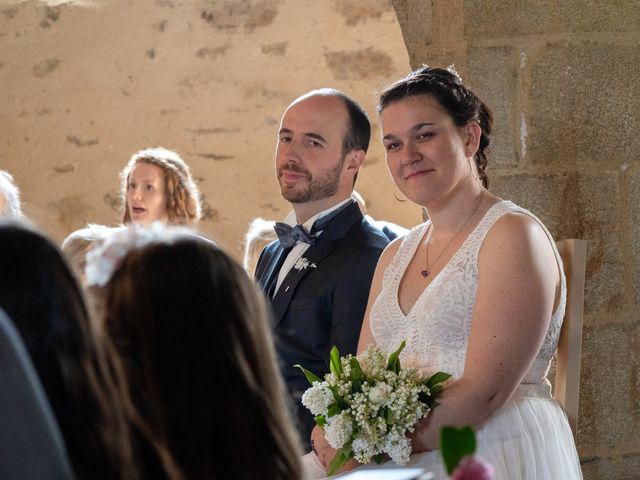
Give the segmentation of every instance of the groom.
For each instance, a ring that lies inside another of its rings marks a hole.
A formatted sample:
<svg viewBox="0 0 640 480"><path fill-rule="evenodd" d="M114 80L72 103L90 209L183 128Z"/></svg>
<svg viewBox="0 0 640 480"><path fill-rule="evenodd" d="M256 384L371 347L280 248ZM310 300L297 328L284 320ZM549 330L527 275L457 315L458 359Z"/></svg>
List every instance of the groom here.
<svg viewBox="0 0 640 480"><path fill-rule="evenodd" d="M331 348L336 345L342 355L355 352L372 279L378 258L388 243L384 234L365 220L357 204L351 196L358 171L364 160L370 137L370 124L367 114L359 104L343 93L332 89L322 89L309 92L295 100L286 110L281 120L275 160L276 172L282 196L291 203L293 210L282 223L275 225L279 239L265 247L256 266L256 278L271 302L277 349L281 363L281 371L293 404L299 432L304 443L308 448L315 417L301 404L301 396L309 385L301 371L292 365L299 364L320 376L329 371L328 361Z"/></svg>

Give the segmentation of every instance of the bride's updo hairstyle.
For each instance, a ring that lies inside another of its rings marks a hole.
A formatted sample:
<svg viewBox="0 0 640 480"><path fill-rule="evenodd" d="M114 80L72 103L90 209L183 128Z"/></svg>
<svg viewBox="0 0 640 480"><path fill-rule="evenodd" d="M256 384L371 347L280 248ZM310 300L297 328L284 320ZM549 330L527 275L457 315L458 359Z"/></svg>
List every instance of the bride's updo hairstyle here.
<svg viewBox="0 0 640 480"><path fill-rule="evenodd" d="M487 163L487 156L493 120L493 115L491 111L472 91L462 84L462 80L452 66L445 69L423 65L405 77L385 88L380 95L376 109L379 114L389 105L417 95L432 95L452 118L456 126L464 126L473 121L478 123L482 131L479 148L474 157L479 177L486 189L488 185L488 179L486 171Z"/></svg>
<svg viewBox="0 0 640 480"><path fill-rule="evenodd" d="M120 235L129 243L121 248L106 241L102 260L92 254L91 260L104 275L95 277L105 282L105 323L125 363L127 380L138 408L157 439L167 447L185 480L284 480L301 478L300 449L286 403L284 386L279 374L264 300L241 266L212 242L197 236L186 229L156 225L153 229L132 229Z"/></svg>

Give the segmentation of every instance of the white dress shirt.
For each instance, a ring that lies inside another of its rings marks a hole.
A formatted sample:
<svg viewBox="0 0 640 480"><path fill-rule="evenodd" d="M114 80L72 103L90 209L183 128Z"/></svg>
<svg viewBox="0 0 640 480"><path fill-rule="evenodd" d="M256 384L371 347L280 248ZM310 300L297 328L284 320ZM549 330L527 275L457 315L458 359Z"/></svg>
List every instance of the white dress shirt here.
<svg viewBox="0 0 640 480"><path fill-rule="evenodd" d="M279 289L283 281L289 272L310 246L309 244L302 242L298 242L291 250L287 256L280 270L277 281L276 287L274 291L274 296ZM325 216L344 205L352 201L351 196L343 201L326 210L322 211L308 219L302 226L309 232L310 232L315 221ZM285 219L284 222L293 227L298 223L294 211L291 211ZM316 232L316 236L320 236L322 231Z"/></svg>

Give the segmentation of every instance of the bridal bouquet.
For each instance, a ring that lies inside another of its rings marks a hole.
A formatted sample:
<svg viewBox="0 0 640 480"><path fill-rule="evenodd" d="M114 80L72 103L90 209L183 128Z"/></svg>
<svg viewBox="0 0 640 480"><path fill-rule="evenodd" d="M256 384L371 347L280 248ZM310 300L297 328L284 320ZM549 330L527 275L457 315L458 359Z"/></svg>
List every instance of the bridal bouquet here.
<svg viewBox="0 0 640 480"><path fill-rule="evenodd" d="M411 451L411 443L406 434L413 431L417 422L428 415L437 404L436 399L443 389L441 384L449 378L449 374L439 372L428 378L422 378L415 368L401 368L399 356L405 345L403 341L399 348L387 358L385 353L373 345L356 357L350 355L340 357L336 346L330 352L330 373L326 374L323 380L311 372L298 365L312 386L303 393L302 402L315 416L316 423L324 429L325 438L332 447L338 450L329 467L328 474L334 474L352 457L361 463L368 463L373 460L379 463L387 456L400 465L404 465L408 462Z"/></svg>

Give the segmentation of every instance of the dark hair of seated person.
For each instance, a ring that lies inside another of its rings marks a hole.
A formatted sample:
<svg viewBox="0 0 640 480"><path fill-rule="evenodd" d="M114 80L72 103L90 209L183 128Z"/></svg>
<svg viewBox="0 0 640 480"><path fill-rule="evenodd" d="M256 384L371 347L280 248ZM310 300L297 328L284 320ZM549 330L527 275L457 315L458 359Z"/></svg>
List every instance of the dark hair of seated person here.
<svg viewBox="0 0 640 480"><path fill-rule="evenodd" d="M124 361L131 392L153 433L169 450L185 477L191 480L219 479L230 480L240 479L285 480L301 478L300 450L285 401L283 383L279 375L264 302L250 279L240 265L212 243L186 233L170 242L152 243L128 252L105 288L105 320Z"/></svg>
<svg viewBox="0 0 640 480"><path fill-rule="evenodd" d="M133 438L151 439L144 425L137 420L128 395L121 367L109 342L91 322L81 288L59 249L49 240L25 224L0 220L0 305L12 320L21 336L35 367L63 436L77 480L138 479L139 475ZM158 448L150 439L146 450L156 452ZM158 453L158 458L164 458L162 453ZM166 462L170 462L165 452Z"/></svg>

